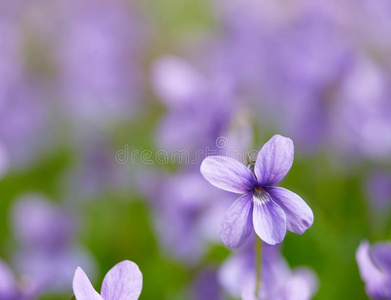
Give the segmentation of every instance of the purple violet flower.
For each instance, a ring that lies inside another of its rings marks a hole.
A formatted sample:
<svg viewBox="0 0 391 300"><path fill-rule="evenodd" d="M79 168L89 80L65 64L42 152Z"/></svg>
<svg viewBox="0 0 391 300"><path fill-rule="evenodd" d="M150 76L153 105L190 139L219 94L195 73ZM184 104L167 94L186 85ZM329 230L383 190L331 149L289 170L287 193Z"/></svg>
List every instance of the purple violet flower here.
<svg viewBox="0 0 391 300"><path fill-rule="evenodd" d="M367 241L363 241L360 245L356 252L356 259L358 264L361 277L365 283L367 294L373 299L391 299L391 243L379 243L371 248Z"/></svg>
<svg viewBox="0 0 391 300"><path fill-rule="evenodd" d="M258 236L267 243L273 245L282 241L285 237L286 229L302 235L313 223L313 212L301 197L291 191L275 186L283 179L290 169L293 163L294 149L292 140L276 134L261 148L255 163L248 168L238 161L229 157L217 156L206 157L201 166L201 172L205 179L218 188L243 195L233 203L226 214L221 227L221 238L228 247L236 248L240 247L251 233L253 228Z"/></svg>
<svg viewBox="0 0 391 300"><path fill-rule="evenodd" d="M77 300L137 300L142 291L142 274L138 267L135 263L126 260L115 265L106 275L102 283L101 294L98 294L93 287L87 276L79 266L77 269L73 281L73 290Z"/></svg>

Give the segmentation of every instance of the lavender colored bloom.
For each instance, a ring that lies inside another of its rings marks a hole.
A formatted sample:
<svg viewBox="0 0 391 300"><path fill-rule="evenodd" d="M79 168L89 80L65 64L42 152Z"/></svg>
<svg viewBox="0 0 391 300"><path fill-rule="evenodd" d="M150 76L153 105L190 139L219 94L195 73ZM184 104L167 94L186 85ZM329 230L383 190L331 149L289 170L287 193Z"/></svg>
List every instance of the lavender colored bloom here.
<svg viewBox="0 0 391 300"><path fill-rule="evenodd" d="M391 174L388 172L378 170L371 173L367 179L366 184L366 190L367 198L370 199L372 205L376 212L380 212L383 211L387 212L391 206Z"/></svg>
<svg viewBox="0 0 391 300"><path fill-rule="evenodd" d="M0 139L4 146L9 157L10 165L17 168L30 164L43 152L47 152L50 147L48 147L52 137L48 124L49 124L48 111L44 101L41 100L42 95L29 85L24 83L17 83L11 87L7 95L7 99L0 107Z"/></svg>
<svg viewBox="0 0 391 300"><path fill-rule="evenodd" d="M87 124L98 124L134 115L140 103L141 70L137 58L140 54L145 35L140 32L141 27L130 5L122 1L97 1L83 0L81 1L71 1L67 8L67 13L61 28L65 31L61 31L60 40L59 57L61 76L61 83L65 95L61 103L72 118Z"/></svg>
<svg viewBox="0 0 391 300"><path fill-rule="evenodd" d="M255 104L259 109L263 120L267 119L266 126L271 124L287 135L294 137L298 149L309 151L318 150L329 141L331 129L338 112L333 111L334 93L353 57L352 47L343 34L344 30L339 19L342 12L341 5L337 5L333 2L309 1L297 1L286 4L276 2L270 3L248 0L240 1L238 0L222 1L218 8L223 7L223 26L226 30L225 39L221 52L226 56L227 64L232 64L241 88L251 95Z"/></svg>
<svg viewBox="0 0 391 300"><path fill-rule="evenodd" d="M65 193L71 201L75 200L75 204L83 203L79 199L92 199L101 193L110 192L125 193L132 189L128 186L131 181L131 175L126 165L119 163L116 159L116 154L106 140L95 136L89 136L77 144L78 148L78 156L77 163L69 169L64 178L63 188Z"/></svg>
<svg viewBox="0 0 391 300"><path fill-rule="evenodd" d="M222 295L222 292L219 284L216 270L211 268L207 268L200 271L192 286L192 295L193 295L192 299L197 300L203 300L207 299L220 300L224 299Z"/></svg>
<svg viewBox="0 0 391 300"><path fill-rule="evenodd" d="M94 271L94 264L90 254L78 246L75 242L75 221L68 212L64 211L41 196L37 195L26 195L17 200L13 208L13 226L15 235L20 247L13 255L14 263L18 272L31 280L45 283L47 289L54 293L61 293L67 291L75 268L79 265L83 265L86 269Z"/></svg>
<svg viewBox="0 0 391 300"><path fill-rule="evenodd" d="M13 273L9 268L6 263L0 260L0 298L1 300L12 299L17 299L17 296L19 293L17 286L16 280Z"/></svg>
<svg viewBox="0 0 391 300"><path fill-rule="evenodd" d="M233 99L234 94L231 82L221 75L219 70L210 70L205 74L199 71L193 66L179 58L173 57L164 57L157 62L153 71L153 84L156 91L161 100L167 107L167 112L164 116L157 134L157 142L161 148L171 151L186 150L192 153L203 150L207 147L213 149L217 138L225 134L231 122L235 105ZM204 109L207 105L208 109Z"/></svg>
<svg viewBox="0 0 391 300"><path fill-rule="evenodd" d="M36 249L47 253L54 252L67 246L71 241L73 237L75 228L73 220L68 213L62 211L57 207L46 199L39 195L25 195L16 200L13 209L13 223L14 233L21 246L31 249Z"/></svg>
<svg viewBox="0 0 391 300"><path fill-rule="evenodd" d="M141 187L149 200L150 198L154 215L154 223L161 243L165 251L177 259L191 265L199 261L207 250L207 246L211 244L220 242L218 228L218 216L228 209L229 205L229 200L224 192L216 190L207 183L198 172L184 170L173 176L155 174L154 183L156 181L155 188L151 189L150 181L143 180L143 184L147 183L148 187ZM211 198L218 199L222 201L210 201ZM148 178L153 177L149 173Z"/></svg>
<svg viewBox="0 0 391 300"><path fill-rule="evenodd" d="M310 269L304 268L297 268L293 271L285 270L278 270L281 272L287 271L284 277L285 282L280 282L274 283L278 288L274 290L272 294L266 296L267 293L261 291L261 296L256 297L255 292L255 284L254 280L250 281L245 287L241 294L243 300L261 300L265 299L288 300L310 300L315 293L317 289L317 278Z"/></svg>
<svg viewBox="0 0 391 300"><path fill-rule="evenodd" d="M5 262L0 259L0 300L31 300L36 299L45 287L45 283L36 281L28 280L24 277L23 283L18 281L13 272L10 268Z"/></svg>
<svg viewBox="0 0 391 300"><path fill-rule="evenodd" d="M340 90L338 94L338 100L334 105L334 115L338 116L338 122L335 122L334 131L339 143L352 153L359 153L368 158L379 161L386 160L390 157L391 149L391 122L389 116L391 112L391 104L389 100L391 93L390 85L391 83L391 78L387 70L374 59L368 56L362 54L357 56L353 66L350 68L345 80L342 81Z"/></svg>
<svg viewBox="0 0 391 300"><path fill-rule="evenodd" d="M338 25L338 17L339 7L331 3L315 2L308 2L298 9L294 16L285 20L286 24L276 28L276 33L273 37L275 48L272 49L270 60L274 62L269 73L273 74L267 86L271 86L269 98L278 100L276 112L280 115L278 127L282 125L283 131L294 137L301 149L313 151L318 150L329 141L335 120L338 119L338 111L334 112L335 93L339 84L351 62L353 57L351 48L341 34L343 30Z"/></svg>
<svg viewBox="0 0 391 300"><path fill-rule="evenodd" d="M106 275L102 283L101 294L97 293L93 287L87 276L79 266L75 273L73 281L73 290L77 300L136 300L138 299L142 289L142 274L138 267L135 263L126 260L115 265Z"/></svg>
<svg viewBox="0 0 391 300"><path fill-rule="evenodd" d="M45 149L51 136L48 124L49 120L47 108L44 100L46 95L39 85L30 78L28 72L26 72L25 59L23 51L23 32L18 17L9 15L4 16L0 12L0 36L2 36L0 51L0 142L8 158L8 166L14 168L24 166L32 162L36 155ZM0 162L0 174L3 162Z"/></svg>
<svg viewBox="0 0 391 300"><path fill-rule="evenodd" d="M185 61L173 56L161 57L155 64L152 74L152 82L155 90L164 104L169 105L178 104L190 101L190 97L204 87L206 83L202 75L191 65Z"/></svg>
<svg viewBox="0 0 391 300"><path fill-rule="evenodd" d="M228 157L216 156L206 157L201 166L201 174L213 185L224 190L244 195L234 202L226 214L221 227L221 238L228 247L237 248L241 246L254 229L257 235L268 244L280 243L285 237L286 229L302 235L313 223L313 213L307 204L296 194L283 188L275 187L285 176L289 171L293 163L294 149L293 143L290 139L276 134L261 149L254 165L250 165L251 170L238 161Z"/></svg>
<svg viewBox="0 0 391 300"><path fill-rule="evenodd" d="M376 300L389 299L391 298L391 243L379 243L372 247L371 247L367 241L362 241L356 252L356 259L358 264L361 277L365 283L366 292L371 298Z"/></svg>
<svg viewBox="0 0 391 300"><path fill-rule="evenodd" d="M230 295L234 297L240 297L244 300L275 299L280 300L308 300L315 294L318 285L316 276L313 271L305 267L301 267L291 270L285 260L281 255L277 246L263 245L262 267L261 272L259 298L255 298L256 283L255 285L256 273L256 266L254 246L254 240L253 240L225 261L219 271L218 275L219 281L224 290Z"/></svg>
<svg viewBox="0 0 391 300"><path fill-rule="evenodd" d="M9 167L8 155L7 155L6 151L2 145L0 143L0 178L6 173Z"/></svg>

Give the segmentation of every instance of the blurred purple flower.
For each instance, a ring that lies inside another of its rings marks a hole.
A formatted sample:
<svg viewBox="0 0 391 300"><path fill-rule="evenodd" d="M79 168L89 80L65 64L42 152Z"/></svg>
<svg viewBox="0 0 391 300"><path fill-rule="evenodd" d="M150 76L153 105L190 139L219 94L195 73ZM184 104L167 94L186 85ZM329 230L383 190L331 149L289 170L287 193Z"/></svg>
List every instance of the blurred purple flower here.
<svg viewBox="0 0 391 300"><path fill-rule="evenodd" d="M13 209L13 225L15 236L22 246L31 249L35 249L47 253L55 252L66 247L72 241L75 229L74 220L65 212L39 195L24 195L15 202Z"/></svg>
<svg viewBox="0 0 391 300"><path fill-rule="evenodd" d="M229 1L220 1L223 13L224 42L221 47L228 64L234 64L234 73L240 89L250 96L262 115L263 126L273 126L287 135L294 137L299 151L311 151L318 150L330 140L336 113L333 108L334 92L350 65L354 57L353 47L343 34L345 29L340 22L342 11L334 2L307 1L290 3L288 8L276 2L270 3L248 0L243 1L231 0Z"/></svg>
<svg viewBox="0 0 391 300"><path fill-rule="evenodd" d="M169 56L162 58L155 63L152 76L152 83L157 94L163 103L167 108L167 112L164 116L157 133L157 142L160 147L169 151L182 150L186 150L193 154L197 151L203 150L207 147L212 150L216 148L216 139L226 133L232 120L235 105L234 96L234 88L229 79L224 76L219 74L219 70L210 70L205 74L198 70L190 64L179 58Z"/></svg>
<svg viewBox="0 0 391 300"><path fill-rule="evenodd" d="M352 47L342 35L343 31L339 24L339 7L331 3L315 2L308 2L301 6L277 26L273 37L275 48L271 49L269 61L273 61L269 71L272 75L266 79L268 97L276 102L274 113L278 113L279 117L277 126L289 135L294 137L300 149L308 151L318 150L330 144L329 141L333 139L332 130L339 115L334 109L335 95L339 83L345 75L354 57Z"/></svg>
<svg viewBox="0 0 391 300"><path fill-rule="evenodd" d="M8 155L2 144L0 142L0 178L6 173L9 168L9 164Z"/></svg>
<svg viewBox="0 0 391 300"><path fill-rule="evenodd" d="M363 156L373 160L385 160L390 157L391 149L391 121L389 117L391 113L391 103L389 99L391 96L391 78L387 71L383 66L370 57L361 54L357 56L345 79L341 83L341 87L337 96L338 100L334 105L334 114L336 117L334 127L334 134L339 142L340 147L343 147L351 153L359 153Z"/></svg>
<svg viewBox="0 0 391 300"><path fill-rule="evenodd" d="M371 247L367 241L362 241L356 252L356 259L358 264L361 277L365 284L367 294L373 299L379 300L391 298L391 243L379 243L372 247Z"/></svg>
<svg viewBox="0 0 391 300"><path fill-rule="evenodd" d="M237 248L241 246L254 229L257 235L264 241L270 244L280 243L285 237L286 229L302 235L313 223L313 213L307 204L296 194L283 188L275 187L285 176L289 171L293 163L294 150L293 143L290 139L275 134L261 149L254 165L250 165L251 170L236 160L221 156L211 156L206 158L201 165L201 172L205 179L218 188L228 191L244 195L234 202L226 214L221 227L221 236L223 241L228 247Z"/></svg>
<svg viewBox="0 0 391 300"><path fill-rule="evenodd" d="M116 161L116 154L106 140L99 137L89 135L88 137L81 138L79 143L77 143L78 157L76 164L69 169L64 178L64 193L67 194L68 198L74 200L80 204L80 199L88 199L96 197L101 193L114 192L126 193L132 189L130 185L131 179L131 175L126 164L122 164ZM125 153L127 156L129 153Z"/></svg>
<svg viewBox="0 0 391 300"><path fill-rule="evenodd" d="M11 167L22 167L29 163L41 153L48 150L49 141L51 137L50 133L50 129L47 128L49 123L47 107L45 105L44 101L39 100L38 95L35 95L33 90L25 85L17 85L10 90L7 96L7 100L0 107L0 140L3 144L10 161Z"/></svg>
<svg viewBox="0 0 391 300"><path fill-rule="evenodd" d="M366 191L367 197L370 201L373 207L376 212L386 211L386 212L390 209L391 205L391 174L388 172L378 170L371 173L368 177L366 181Z"/></svg>
<svg viewBox="0 0 391 300"><path fill-rule="evenodd" d="M142 289L142 274L137 265L130 261L122 261L114 266L106 275L102 283L101 294L96 292L87 276L80 267L77 268L73 279L73 290L77 300L136 300L138 299Z"/></svg>
<svg viewBox="0 0 391 300"><path fill-rule="evenodd" d="M154 218L155 226L162 244L165 250L176 258L188 264L193 264L199 261L206 251L209 244L219 242L218 223L219 218L229 206L229 195L215 189L206 183L198 172L188 171L182 171L173 176L155 175L155 188L151 189L151 185L146 186L141 188L149 199L150 199L154 213ZM211 197L221 199L221 201L210 201Z"/></svg>
<svg viewBox="0 0 391 300"><path fill-rule="evenodd" d="M13 273L6 264L6 263L0 260L0 299L3 300L14 300L18 299L19 296L20 298L20 291L19 291L17 283Z"/></svg>
<svg viewBox="0 0 391 300"><path fill-rule="evenodd" d="M291 270L285 260L280 254L277 246L271 246L264 243L263 250L259 299L294 300L307 300L312 298L316 291L318 285L317 278L313 271L307 268L302 267ZM254 242L250 242L244 247L225 261L219 271L218 277L221 285L228 294L234 297L240 297L244 300L258 300L255 296L256 263L255 259Z"/></svg>
<svg viewBox="0 0 391 300"><path fill-rule="evenodd" d="M152 83L156 93L161 98L159 98L166 106L179 105L191 101L191 96L198 93L199 91L203 89L206 83L202 74L195 69L192 65L181 59L174 56L166 56L161 58L154 64L152 72Z"/></svg>
<svg viewBox="0 0 391 300"><path fill-rule="evenodd" d="M95 126L110 121L134 115L140 103L141 70L138 59L145 35L140 32L141 28L139 21L129 5L122 1L96 1L84 0L82 1L72 1L67 7L67 12L60 37L59 60L62 77L62 86L64 93L62 101L63 106L72 118L85 123L92 122Z"/></svg>
<svg viewBox="0 0 391 300"><path fill-rule="evenodd" d="M27 69L25 65L23 32L18 18L4 17L0 16L0 36L2 36L0 51L0 142L4 148L5 152L8 157L9 167L23 167L31 162L38 154L47 149L48 141L51 137L50 132L48 109L45 102L46 94L34 78L28 74Z"/></svg>
<svg viewBox="0 0 391 300"><path fill-rule="evenodd" d="M297 268L292 271L288 269L275 271L281 273L287 272L285 275L284 282L275 283L278 288L274 289L270 294L274 296L262 296L262 294L269 294L266 287L266 292L262 293L262 288L261 291L261 295L257 298L254 293L256 284L255 286L254 280L247 284L247 286L242 292L242 300L260 300L265 299L288 300L310 300L317 291L317 279L314 273L308 268L303 267L301 268Z"/></svg>
<svg viewBox="0 0 391 300"><path fill-rule="evenodd" d="M221 292L220 286L218 281L217 272L215 269L207 268L200 271L196 279L193 284L192 289L193 298L191 299L198 300L203 300L207 299L220 300L224 299Z"/></svg>
<svg viewBox="0 0 391 300"><path fill-rule="evenodd" d="M32 300L37 298L42 292L45 286L45 282L34 282L25 278L21 277L23 281L19 282L12 271L6 263L0 259L0 300Z"/></svg>
<svg viewBox="0 0 391 300"><path fill-rule="evenodd" d="M77 265L83 265L87 268L93 270L94 264L89 254L84 250L78 247L74 241L75 229L75 224L73 219L69 214L39 195L27 195L20 198L15 204L13 210L13 223L14 233L21 248L14 254L14 258L16 269L26 277L39 282L45 282L48 288L53 292L62 292L67 290L74 271Z"/></svg>

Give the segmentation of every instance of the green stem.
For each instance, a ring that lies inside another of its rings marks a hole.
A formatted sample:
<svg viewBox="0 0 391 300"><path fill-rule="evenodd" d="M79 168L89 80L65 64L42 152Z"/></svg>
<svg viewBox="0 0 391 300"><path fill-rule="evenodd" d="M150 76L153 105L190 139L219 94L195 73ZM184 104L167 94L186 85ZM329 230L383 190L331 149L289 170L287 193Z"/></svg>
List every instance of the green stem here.
<svg viewBox="0 0 391 300"><path fill-rule="evenodd" d="M260 293L259 293L261 282L261 278L262 258L262 242L260 238L258 237L256 237L255 252L256 250L256 282L255 293L255 297L258 298Z"/></svg>

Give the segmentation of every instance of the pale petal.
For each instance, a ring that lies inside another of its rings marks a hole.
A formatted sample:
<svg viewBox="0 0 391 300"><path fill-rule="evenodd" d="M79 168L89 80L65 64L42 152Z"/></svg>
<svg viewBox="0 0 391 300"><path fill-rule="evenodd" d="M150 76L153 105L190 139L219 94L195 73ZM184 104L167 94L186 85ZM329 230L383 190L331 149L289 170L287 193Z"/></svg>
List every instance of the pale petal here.
<svg viewBox="0 0 391 300"><path fill-rule="evenodd" d="M261 195L254 195L253 216L254 229L258 236L265 242L272 245L282 242L285 236L286 232L286 217L284 211L272 200L270 196L267 192L263 191Z"/></svg>
<svg viewBox="0 0 391 300"><path fill-rule="evenodd" d="M153 68L152 76L152 84L158 95L164 103L169 106L181 105L190 100L192 96L200 91L204 85L203 79L196 69L185 61L179 58L172 56L167 56L156 62Z"/></svg>
<svg viewBox="0 0 391 300"><path fill-rule="evenodd" d="M238 161L232 158L221 156L210 156L205 158L201 165L201 172L205 179L215 186L221 189L232 192L237 193L244 194L252 191L256 183L254 177L252 173L248 168Z"/></svg>
<svg viewBox="0 0 391 300"><path fill-rule="evenodd" d="M114 266L106 275L103 281L101 292L102 295L105 300L137 300L141 293L142 287L142 274L138 266L134 263L130 261L123 261Z"/></svg>
<svg viewBox="0 0 391 300"><path fill-rule="evenodd" d="M289 171L293 163L294 153L294 146L292 140L288 138L284 137L280 135L274 135L262 148L259 153L256 162L254 170L256 176L260 185L265 186L273 186L279 183L286 175Z"/></svg>
<svg viewBox="0 0 391 300"><path fill-rule="evenodd" d="M279 205L284 211L286 216L287 229L298 234L303 234L308 228L312 226L314 218L313 213L311 209L301 197L294 193L286 189L277 187L271 187L266 189L272 197L273 201Z"/></svg>
<svg viewBox="0 0 391 300"><path fill-rule="evenodd" d="M244 300L258 300L262 298L260 297L256 297L256 287L255 280L253 279L251 279L246 282L243 285L241 293L241 299Z"/></svg>
<svg viewBox="0 0 391 300"><path fill-rule="evenodd" d="M378 267L384 271L391 277L391 243L380 243L372 247L371 256L374 262Z"/></svg>
<svg viewBox="0 0 391 300"><path fill-rule="evenodd" d="M73 289L75 296L77 300L103 300L103 298L96 292L84 271L79 267L78 267L75 273L73 280Z"/></svg>
<svg viewBox="0 0 391 300"><path fill-rule="evenodd" d="M4 299L8 298L13 299L13 298L16 294L17 288L17 283L15 279L14 275L12 271L9 267L4 261L0 260L0 299Z"/></svg>
<svg viewBox="0 0 391 300"><path fill-rule="evenodd" d="M252 192L243 196L238 199L231 205L226 214L223 220L220 233L223 241L226 246L233 248L237 248L241 246L252 231L253 226L252 221Z"/></svg>
<svg viewBox="0 0 391 300"><path fill-rule="evenodd" d="M305 268L298 268L293 271L286 281L285 285L281 292L282 299L301 300L308 300L312 299L318 288L318 281L317 277L312 270Z"/></svg>
<svg viewBox="0 0 391 300"><path fill-rule="evenodd" d="M360 245L356 252L356 258L358 265L361 277L365 283L366 290L368 294L372 297L382 297L391 296L391 291L388 280L386 275L375 266L370 256L370 246L367 241L363 241Z"/></svg>

